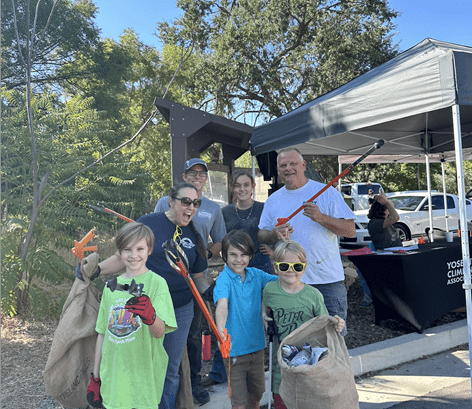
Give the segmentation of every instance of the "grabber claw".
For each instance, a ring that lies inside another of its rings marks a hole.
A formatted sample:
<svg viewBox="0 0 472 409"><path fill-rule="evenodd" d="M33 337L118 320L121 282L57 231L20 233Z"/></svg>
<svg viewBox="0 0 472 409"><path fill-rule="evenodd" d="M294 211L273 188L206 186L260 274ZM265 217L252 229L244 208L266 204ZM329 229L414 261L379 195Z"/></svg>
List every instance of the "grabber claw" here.
<svg viewBox="0 0 472 409"><path fill-rule="evenodd" d="M128 292L129 294L139 298L143 293L144 291L143 290L144 284L140 283L141 284L137 284L135 280L133 279L131 283L132 284L119 284L116 277L114 277L106 282L106 287L107 287L113 292L116 290L121 291Z"/></svg>
<svg viewBox="0 0 472 409"><path fill-rule="evenodd" d="M85 246L94 236L94 232L95 231L91 230L78 242L74 240L74 246L71 250L73 254L77 256L80 260L84 258L84 252L87 251L97 251L97 246L95 246L85 247Z"/></svg>
<svg viewBox="0 0 472 409"><path fill-rule="evenodd" d="M172 240L169 240L161 244L165 252L167 260L173 269L179 273L184 278L191 290L194 297L208 322L220 345L220 350L223 358L229 358L229 356L231 345L231 337L225 328L224 332L225 340L223 339L201 296L192 279L188 274L186 265L188 266L188 259L179 244ZM183 260L185 260L186 264L184 264Z"/></svg>
<svg viewBox="0 0 472 409"><path fill-rule="evenodd" d="M180 246L173 240L166 240L162 245L165 251L166 258L171 267L182 275L184 279L188 280L188 274L187 270L188 262L187 256Z"/></svg>

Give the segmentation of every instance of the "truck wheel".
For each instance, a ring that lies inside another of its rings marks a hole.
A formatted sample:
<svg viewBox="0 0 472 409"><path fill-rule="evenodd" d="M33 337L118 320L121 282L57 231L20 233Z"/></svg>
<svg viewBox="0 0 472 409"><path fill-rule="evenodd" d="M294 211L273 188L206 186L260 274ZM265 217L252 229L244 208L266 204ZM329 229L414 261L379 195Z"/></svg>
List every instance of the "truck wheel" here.
<svg viewBox="0 0 472 409"><path fill-rule="evenodd" d="M402 241L406 241L411 239L411 235L408 229L404 225L396 223L393 226L396 230L398 233L401 240Z"/></svg>

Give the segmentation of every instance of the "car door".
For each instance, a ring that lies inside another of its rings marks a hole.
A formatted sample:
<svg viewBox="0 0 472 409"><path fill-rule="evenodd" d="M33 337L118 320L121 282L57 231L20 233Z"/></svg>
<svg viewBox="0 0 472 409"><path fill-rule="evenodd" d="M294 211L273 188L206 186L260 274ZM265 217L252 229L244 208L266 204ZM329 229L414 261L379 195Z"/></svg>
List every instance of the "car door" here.
<svg viewBox="0 0 472 409"><path fill-rule="evenodd" d="M408 228L412 236L423 234L422 221L423 221L425 212L420 210L425 202L425 197L423 196L404 194L406 195L398 195L389 197L398 213L400 217L399 223L405 224Z"/></svg>
<svg viewBox="0 0 472 409"><path fill-rule="evenodd" d="M432 195L432 206L433 228L442 230L446 232L446 225L444 211L444 199L443 195ZM457 229L458 210L452 197L448 195L447 197L448 217L448 230ZM423 216L422 221L422 227L423 231L430 228L428 206L428 202L427 199L423 205L422 204L421 212Z"/></svg>

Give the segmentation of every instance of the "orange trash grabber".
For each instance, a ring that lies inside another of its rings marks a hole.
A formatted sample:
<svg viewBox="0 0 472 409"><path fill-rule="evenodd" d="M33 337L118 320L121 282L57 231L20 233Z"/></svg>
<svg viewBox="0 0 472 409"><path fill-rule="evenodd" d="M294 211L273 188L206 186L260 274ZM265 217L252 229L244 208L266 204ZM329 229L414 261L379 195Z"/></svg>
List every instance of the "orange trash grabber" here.
<svg viewBox="0 0 472 409"><path fill-rule="evenodd" d="M162 246L164 248L167 260L174 270L178 272L185 280L190 288L197 302L209 324L220 345L220 350L223 358L229 358L229 356L231 345L231 336L227 332L226 327L224 331L225 340L224 341L204 302L200 295L200 294L193 281L189 275L186 267L183 261L184 261L188 264L187 257L179 245L174 240L165 241ZM177 252L176 256L173 252L174 248Z"/></svg>
<svg viewBox="0 0 472 409"><path fill-rule="evenodd" d="M377 149L378 149L384 144L384 140L379 140L363 155L342 172L337 176L330 182L325 186L311 198L306 202L312 202L330 187L349 172L357 165L368 156ZM276 226L279 226L285 224L303 209L305 205L302 205L287 218L278 218Z"/></svg>
<svg viewBox="0 0 472 409"><path fill-rule="evenodd" d="M97 206L90 204L88 204L89 207L95 210L106 213L111 214L120 218L128 222L133 222L135 221L110 209L103 206Z"/></svg>
<svg viewBox="0 0 472 409"><path fill-rule="evenodd" d="M85 246L94 236L94 232L95 231L91 230L78 242L74 240L74 246L71 250L73 254L77 256L80 260L84 258L84 252L87 251L97 251L97 246L95 246L85 247Z"/></svg>

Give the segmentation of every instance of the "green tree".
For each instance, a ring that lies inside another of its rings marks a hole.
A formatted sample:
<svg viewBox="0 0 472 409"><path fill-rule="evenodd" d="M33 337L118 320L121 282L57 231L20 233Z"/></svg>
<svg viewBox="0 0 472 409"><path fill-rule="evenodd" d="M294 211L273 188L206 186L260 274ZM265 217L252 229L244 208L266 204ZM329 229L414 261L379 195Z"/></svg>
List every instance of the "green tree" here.
<svg viewBox="0 0 472 409"><path fill-rule="evenodd" d="M30 65L31 74L29 80L38 86L47 86L60 80L64 81L84 70L76 64L74 72L61 73L59 69L70 62L75 52L80 51L87 53L93 52L93 46L97 43L99 31L93 20L96 12L96 7L91 1L83 0L72 1L66 0L1 0L2 47L2 83L8 89L25 87L28 79L25 73L25 65Z"/></svg>
<svg viewBox="0 0 472 409"><path fill-rule="evenodd" d="M235 117L250 113L254 114L253 121L272 119L292 110L300 105L329 91L393 57L397 51L392 42L393 19L397 16L385 0L337 0L321 1L297 0L275 1L248 0L237 2L226 0L179 0L178 5L184 10L184 16L171 24L161 22L158 26L160 35L165 44L180 44L193 41L198 52L204 55L198 68L198 81L195 86L207 91L206 107L220 114Z"/></svg>
<svg viewBox="0 0 472 409"><path fill-rule="evenodd" d="M123 189L123 186L136 186L139 172L143 173L142 164L128 153L121 157L120 163L112 163L110 155L134 141L140 132L151 120L147 121L134 136L121 144L109 137L110 123L91 107L98 101L82 95L63 101L48 90L59 83L55 68L65 68L71 58L93 52L92 45L86 50L87 41L92 38L87 30L94 25L90 20L93 15L94 7L88 1L60 2L66 9L56 8L57 2L24 1L16 4L13 0L8 28L12 32L6 45L9 52L16 46L18 50L16 59L2 60L11 72L15 71L25 82L9 83L2 90L2 110L14 111L7 118L16 118L17 122L9 122L10 135L5 157L7 165L1 170L5 177L5 217L21 215L19 227L12 230L7 227L13 217L6 221L5 233L19 234L17 257L20 263L12 259L10 265L18 266L17 310L28 307L32 277L53 264L45 246L49 243L43 232L57 231L54 241L63 236L59 233L71 231L71 224L65 223L63 215L68 212L86 221L86 212L78 206L77 198L86 190L99 184L91 182L99 180L110 185L110 189L103 189L110 195L105 199L118 203L117 195L111 197L114 186L135 197L126 204L145 203L139 198L146 190L141 186L137 195L133 189ZM64 32L62 24L68 25L68 18L81 20L82 32ZM74 43L66 43L65 36L74 34L88 40L80 43L73 49ZM85 173L98 162L102 164L99 175ZM59 195L74 184L65 200ZM24 151L14 151L20 145L24 147ZM20 90L23 83L25 87L24 94ZM117 144L113 146L106 141L112 141ZM143 214L141 207L136 213ZM61 203L57 207L50 203ZM53 59L59 55L62 59ZM2 6L2 23L4 17ZM38 249L40 242L43 247Z"/></svg>

